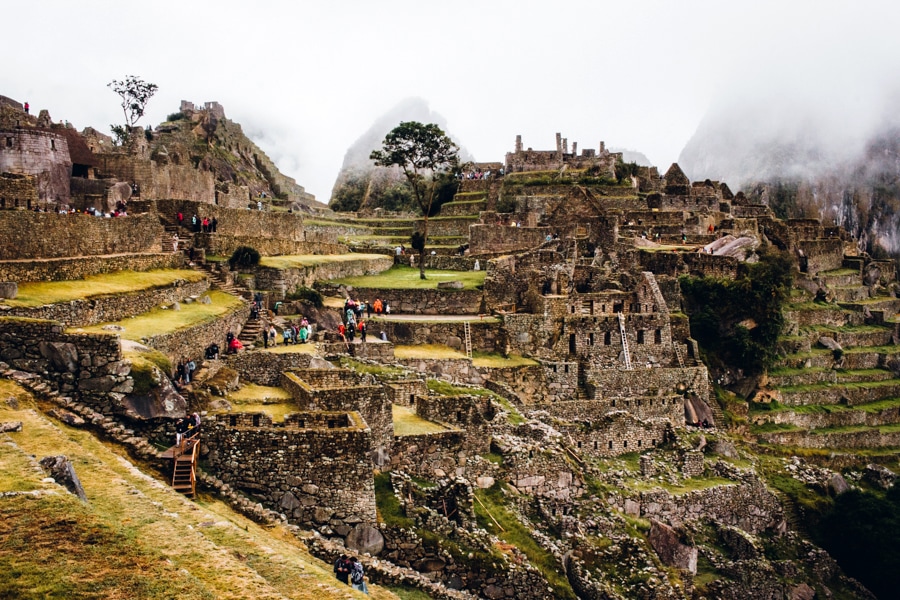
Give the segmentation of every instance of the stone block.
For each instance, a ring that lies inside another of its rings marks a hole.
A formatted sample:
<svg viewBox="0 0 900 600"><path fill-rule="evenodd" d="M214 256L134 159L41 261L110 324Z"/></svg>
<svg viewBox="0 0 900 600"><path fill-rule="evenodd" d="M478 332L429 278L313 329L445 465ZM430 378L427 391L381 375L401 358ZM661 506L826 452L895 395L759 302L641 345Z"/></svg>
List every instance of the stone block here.
<svg viewBox="0 0 900 600"><path fill-rule="evenodd" d="M0 282L0 298L4 298L13 299L17 297L18 289L16 282Z"/></svg>

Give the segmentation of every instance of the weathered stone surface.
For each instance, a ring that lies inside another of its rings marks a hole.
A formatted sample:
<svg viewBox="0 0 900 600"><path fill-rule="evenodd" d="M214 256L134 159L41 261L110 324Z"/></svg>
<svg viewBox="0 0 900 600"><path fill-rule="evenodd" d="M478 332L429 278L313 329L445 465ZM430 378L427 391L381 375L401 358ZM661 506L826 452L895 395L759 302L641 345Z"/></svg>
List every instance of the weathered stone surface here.
<svg viewBox="0 0 900 600"><path fill-rule="evenodd" d="M0 282L0 298L4 298L13 299L17 297L18 289L16 282Z"/></svg>
<svg viewBox="0 0 900 600"><path fill-rule="evenodd" d="M0 433L13 432L21 432L24 424L20 421L16 421L14 422L0 422Z"/></svg>
<svg viewBox="0 0 900 600"><path fill-rule="evenodd" d="M718 535L723 544L729 549L731 558L737 560L750 560L755 559L761 554L754 539L749 534L738 528L727 526L721 526L718 531Z"/></svg>
<svg viewBox="0 0 900 600"><path fill-rule="evenodd" d="M302 505L300 503L294 495L294 494L289 491L284 494L279 505L283 508L288 511L292 511Z"/></svg>
<svg viewBox="0 0 900 600"><path fill-rule="evenodd" d="M478 487L482 489L487 489L493 486L495 482L495 478L488 476L481 476L476 478L475 482Z"/></svg>
<svg viewBox="0 0 900 600"><path fill-rule="evenodd" d="M730 458L738 458L738 453L734 445L730 442L726 440L716 440L711 445L712 452Z"/></svg>
<svg viewBox="0 0 900 600"><path fill-rule="evenodd" d="M850 490L850 487L842 475L838 473L834 473L828 481L828 488L836 497Z"/></svg>
<svg viewBox="0 0 900 600"><path fill-rule="evenodd" d="M815 600L817 596L815 590L805 583L801 583L790 590L790 600Z"/></svg>
<svg viewBox="0 0 900 600"><path fill-rule="evenodd" d="M818 343L825 348L834 351L838 351L842 350L842 345L832 338L823 336L818 339Z"/></svg>
<svg viewBox="0 0 900 600"><path fill-rule="evenodd" d="M62 455L45 457L40 460L41 467L51 475L56 482L64 486L72 493L78 496L82 501L87 502L87 497L73 466L66 456Z"/></svg>
<svg viewBox="0 0 900 600"><path fill-rule="evenodd" d="M359 524L348 535L345 541L347 547L362 554L367 553L373 556L380 554L383 550L385 541L383 536L378 529L370 525L364 524Z"/></svg>
<svg viewBox="0 0 900 600"><path fill-rule="evenodd" d="M187 415L187 401L175 389L170 380L159 372L159 377L154 378L159 384L150 389L148 393L139 395L135 394L124 395L122 402L122 407L127 415L132 418L142 420L161 418L167 418L172 419L181 418Z"/></svg>
<svg viewBox="0 0 900 600"><path fill-rule="evenodd" d="M41 355L49 361L54 370L64 372L64 371L75 372L79 369L79 358L77 350L74 344L70 343L54 342L40 342L39 347Z"/></svg>
<svg viewBox="0 0 900 600"><path fill-rule="evenodd" d="M85 424L84 419L68 411L60 409L51 409L48 414L53 417L70 426L81 426Z"/></svg>
<svg viewBox="0 0 900 600"><path fill-rule="evenodd" d="M464 288L464 284L460 281L441 281L443 282L438 282L437 287L439 289L453 289L460 290Z"/></svg>
<svg viewBox="0 0 900 600"><path fill-rule="evenodd" d="M888 489L893 486L897 475L889 469L883 466L874 464L868 464L862 477L870 483L883 489Z"/></svg>
<svg viewBox="0 0 900 600"><path fill-rule="evenodd" d="M672 528L654 519L651 519L651 529L647 539L664 564L671 566L696 574L697 570L698 551L696 547L691 547L681 543L677 532Z"/></svg>

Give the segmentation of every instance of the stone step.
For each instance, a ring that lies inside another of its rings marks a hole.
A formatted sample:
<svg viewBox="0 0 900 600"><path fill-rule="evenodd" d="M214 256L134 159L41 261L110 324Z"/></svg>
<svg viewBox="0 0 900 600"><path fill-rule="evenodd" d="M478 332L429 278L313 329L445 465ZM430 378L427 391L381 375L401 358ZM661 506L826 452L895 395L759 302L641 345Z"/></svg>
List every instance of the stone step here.
<svg viewBox="0 0 900 600"><path fill-rule="evenodd" d="M836 286L829 289L834 293L835 300L839 302L850 302L869 299L870 295L870 292L868 287L861 285L853 285L849 286Z"/></svg>
<svg viewBox="0 0 900 600"><path fill-rule="evenodd" d="M830 405L842 404L852 406L864 404L900 396L900 379L888 379L881 381L854 383L828 383L777 388L781 395L782 403L787 406Z"/></svg>
<svg viewBox="0 0 900 600"><path fill-rule="evenodd" d="M833 451L839 451L845 449L873 449L896 448L900 447L900 429L893 425L876 427L854 426L839 428L825 428L808 431L804 430L784 431L757 434L760 442L807 448L825 449Z"/></svg>
<svg viewBox="0 0 900 600"><path fill-rule="evenodd" d="M750 416L750 421L755 424L771 423L791 425L806 430L841 427L858 426L876 427L900 423L900 398L890 398L876 402L858 405L854 407L836 406L828 406L816 407L814 411L807 408L795 410L787 409L754 412Z"/></svg>
<svg viewBox="0 0 900 600"><path fill-rule="evenodd" d="M825 367L812 367L784 370L785 372L774 371L769 373L769 385L776 388L781 387L819 384L828 383L854 383L870 381L883 381L893 378L893 374L889 370L881 369L853 370L841 370Z"/></svg>

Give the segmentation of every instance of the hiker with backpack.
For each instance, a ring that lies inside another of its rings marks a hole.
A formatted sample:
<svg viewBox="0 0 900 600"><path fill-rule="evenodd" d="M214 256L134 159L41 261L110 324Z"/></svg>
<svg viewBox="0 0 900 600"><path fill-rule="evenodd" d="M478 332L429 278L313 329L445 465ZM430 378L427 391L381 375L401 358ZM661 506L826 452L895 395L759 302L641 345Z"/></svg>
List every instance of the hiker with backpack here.
<svg viewBox="0 0 900 600"><path fill-rule="evenodd" d="M349 559L350 563L350 583L352 588L356 590L361 591L366 594L368 594L367 583L366 585L364 570L362 565L355 556Z"/></svg>

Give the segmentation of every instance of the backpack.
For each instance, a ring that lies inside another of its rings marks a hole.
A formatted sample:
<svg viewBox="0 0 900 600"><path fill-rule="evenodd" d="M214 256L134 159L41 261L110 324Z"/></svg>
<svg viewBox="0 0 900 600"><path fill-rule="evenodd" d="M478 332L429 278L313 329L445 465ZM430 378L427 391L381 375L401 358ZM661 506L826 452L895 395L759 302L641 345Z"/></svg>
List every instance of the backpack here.
<svg viewBox="0 0 900 600"><path fill-rule="evenodd" d="M363 583L364 577L362 565L360 563L356 563L352 566L351 577L351 583L358 585Z"/></svg>

